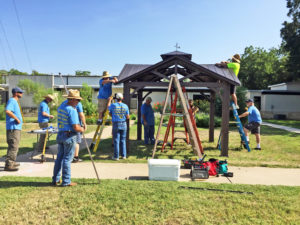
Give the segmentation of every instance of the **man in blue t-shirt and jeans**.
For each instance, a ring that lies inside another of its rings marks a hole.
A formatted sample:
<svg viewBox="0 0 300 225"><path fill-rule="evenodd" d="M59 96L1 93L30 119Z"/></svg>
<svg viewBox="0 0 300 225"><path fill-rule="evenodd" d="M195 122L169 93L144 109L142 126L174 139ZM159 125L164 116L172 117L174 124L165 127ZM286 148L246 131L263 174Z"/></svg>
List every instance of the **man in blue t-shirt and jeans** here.
<svg viewBox="0 0 300 225"><path fill-rule="evenodd" d="M154 127L155 123L154 114L151 104L152 100L151 97L147 97L146 100L146 101L141 107L141 121L144 126L144 142L146 145L149 144L149 139L150 141L150 143L153 144L155 143L154 133L155 129Z"/></svg>
<svg viewBox="0 0 300 225"><path fill-rule="evenodd" d="M118 80L116 77L112 78L110 74L106 71L104 71L103 74L102 79L100 79L99 84L100 87L98 97L98 111L99 115L97 123L97 125L102 125L103 119L104 114L107 109L108 105L108 101L112 94L112 86L113 82L114 84L118 82Z"/></svg>
<svg viewBox="0 0 300 225"><path fill-rule="evenodd" d="M21 88L17 87L16 87L12 89L12 93L13 97L8 100L6 107L6 132L8 148L7 149L7 153L4 170L7 171L18 171L20 164L21 163L16 162L16 160L19 148L19 143L21 138L21 134L22 126L23 122L22 115L19 103L19 99L22 98L23 92L24 92Z"/></svg>
<svg viewBox="0 0 300 225"><path fill-rule="evenodd" d="M256 150L261 150L260 141L260 126L262 122L261 116L259 110L254 106L254 102L253 99L247 99L246 102L248 108L247 112L242 113L244 114L239 115L239 119L240 118L248 116L248 122L244 127L244 131L248 142L249 144L249 134L248 136L249 131L256 136L256 140L257 146L255 149Z"/></svg>

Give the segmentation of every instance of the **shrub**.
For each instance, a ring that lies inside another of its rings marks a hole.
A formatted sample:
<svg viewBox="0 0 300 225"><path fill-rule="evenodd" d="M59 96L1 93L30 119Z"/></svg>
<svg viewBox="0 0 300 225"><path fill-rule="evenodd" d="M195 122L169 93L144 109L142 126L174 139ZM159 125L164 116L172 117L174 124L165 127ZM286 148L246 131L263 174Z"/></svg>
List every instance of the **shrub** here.
<svg viewBox="0 0 300 225"><path fill-rule="evenodd" d="M136 120L137 118L137 116L133 113L131 114L130 115L130 120Z"/></svg>
<svg viewBox="0 0 300 225"><path fill-rule="evenodd" d="M197 127L199 127L208 128L209 126L209 115L207 114L197 114L196 117L196 123ZM215 117L215 127L220 127L221 125L221 118L217 117Z"/></svg>
<svg viewBox="0 0 300 225"><path fill-rule="evenodd" d="M5 110L5 106L6 105L2 104L0 106L0 120L5 120L6 116Z"/></svg>
<svg viewBox="0 0 300 225"><path fill-rule="evenodd" d="M83 99L81 102L82 102L84 112L86 116L89 116L96 115L98 110L96 104L95 105L92 101L92 94L93 92L92 87L89 86L85 83L83 83L82 86L83 86L81 90L80 89L80 94Z"/></svg>

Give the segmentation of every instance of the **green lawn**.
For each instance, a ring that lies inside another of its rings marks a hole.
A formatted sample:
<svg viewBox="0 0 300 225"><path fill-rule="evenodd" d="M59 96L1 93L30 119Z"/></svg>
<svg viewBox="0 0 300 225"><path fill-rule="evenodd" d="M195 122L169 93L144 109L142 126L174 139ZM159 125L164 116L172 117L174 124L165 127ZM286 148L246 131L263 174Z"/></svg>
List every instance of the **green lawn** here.
<svg viewBox="0 0 300 225"><path fill-rule="evenodd" d="M261 131L262 135L261 140L262 151L253 150L249 153L244 149L240 149L240 137L236 127L230 127L229 154L229 158L227 158L229 165L240 166L252 166L275 167L300 168L300 135L282 130L273 128L266 126L262 126ZM142 141L136 141L136 124L131 127L130 139L131 138L129 145L130 146L128 159L119 161L117 162L132 163L141 162L146 163L147 159L152 157L152 152L153 146L149 145L144 145ZM155 158L170 158L181 159L194 157L191 147L186 145L183 141L179 140L176 144L174 150L172 150L168 147L166 152L161 152L159 147ZM202 142L207 159L211 157L222 159L226 159L222 157L219 157L220 153L216 148L220 128L215 130L215 143L208 143L208 129L199 129L200 138ZM94 159L97 161L106 162L111 162L111 158L113 151L111 138L101 140L97 151L94 155ZM255 135L250 135L250 147L254 149L256 147L255 140ZM84 150L80 152L82 159L89 160L88 152ZM164 135L165 127L161 133Z"/></svg>
<svg viewBox="0 0 300 225"><path fill-rule="evenodd" d="M298 120L273 120L275 119L265 120L264 118L263 122L273 123L275 124L291 127L300 129L300 121Z"/></svg>
<svg viewBox="0 0 300 225"><path fill-rule="evenodd" d="M171 182L120 180L103 180L99 185L95 179L73 179L81 185L74 187L61 188L49 186L50 178L0 177L0 224L244 224L299 224L300 218L300 187L249 185L215 184L192 182ZM253 192L254 195L202 190L183 189L179 186L187 186L248 192Z"/></svg>

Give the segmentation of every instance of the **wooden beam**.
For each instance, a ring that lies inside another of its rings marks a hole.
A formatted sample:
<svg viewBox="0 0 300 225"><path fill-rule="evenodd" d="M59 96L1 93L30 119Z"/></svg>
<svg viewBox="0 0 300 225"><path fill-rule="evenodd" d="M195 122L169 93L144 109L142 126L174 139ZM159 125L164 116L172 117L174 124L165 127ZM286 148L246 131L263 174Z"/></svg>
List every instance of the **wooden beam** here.
<svg viewBox="0 0 300 225"><path fill-rule="evenodd" d="M152 71L150 72L164 79L170 80L171 79L167 76L156 71Z"/></svg>
<svg viewBox="0 0 300 225"><path fill-rule="evenodd" d="M222 85L218 82L182 82L181 85L185 87L201 87L216 88L220 88L221 86ZM129 82L128 84L130 88L138 88L143 86L144 87L148 86L157 87L168 87L169 83L170 82Z"/></svg>
<svg viewBox="0 0 300 225"><path fill-rule="evenodd" d="M134 90L130 95L131 99L135 93L136 94L139 90L140 90L144 88L145 87L138 87L140 88L135 88Z"/></svg>
<svg viewBox="0 0 300 225"><path fill-rule="evenodd" d="M143 102L146 98L148 96L153 92L151 91L149 91L142 99Z"/></svg>
<svg viewBox="0 0 300 225"><path fill-rule="evenodd" d="M192 77L200 73L201 72L198 71L194 72L190 74L179 79L180 82L184 80L185 79Z"/></svg>
<svg viewBox="0 0 300 225"><path fill-rule="evenodd" d="M216 96L215 92L211 92L210 101L210 109L209 126L209 142L214 142L214 131L215 115L215 96Z"/></svg>
<svg viewBox="0 0 300 225"><path fill-rule="evenodd" d="M142 131L141 116L141 108L143 101L143 93L140 89L138 92L138 109L137 118L138 116L137 121L138 121L137 126L137 140L141 140L142 138L141 139L142 135Z"/></svg>
<svg viewBox="0 0 300 225"><path fill-rule="evenodd" d="M219 156L223 156L228 157L228 152L229 134L229 115L230 109L229 111L230 93L230 87L229 83L225 82L223 82L223 89L222 108L222 116L221 141L221 155Z"/></svg>
<svg viewBox="0 0 300 225"><path fill-rule="evenodd" d="M124 99L123 101L128 107L130 111L130 99L131 101L130 92L130 85L129 87L128 83L124 83L123 93ZM126 146L127 154L128 156L130 152L129 145L129 139L130 127L129 120L127 120L127 127L126 142Z"/></svg>

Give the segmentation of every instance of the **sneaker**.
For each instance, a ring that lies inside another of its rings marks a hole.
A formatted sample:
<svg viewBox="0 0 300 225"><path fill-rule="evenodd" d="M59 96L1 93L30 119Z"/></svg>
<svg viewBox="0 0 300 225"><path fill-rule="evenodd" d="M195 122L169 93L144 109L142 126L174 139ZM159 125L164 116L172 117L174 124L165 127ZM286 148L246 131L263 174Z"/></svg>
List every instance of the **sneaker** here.
<svg viewBox="0 0 300 225"><path fill-rule="evenodd" d="M99 120L98 118L97 123L97 125L102 125L103 121L104 120Z"/></svg>
<svg viewBox="0 0 300 225"><path fill-rule="evenodd" d="M117 161L120 159L118 158L112 157L112 160Z"/></svg>
<svg viewBox="0 0 300 225"><path fill-rule="evenodd" d="M17 171L20 169L18 167L14 166L5 166L4 169L4 171L9 171L10 172Z"/></svg>
<svg viewBox="0 0 300 225"><path fill-rule="evenodd" d="M239 109L239 107L240 106L236 105L236 109Z"/></svg>
<svg viewBox="0 0 300 225"><path fill-rule="evenodd" d="M76 163L84 161L83 160L77 157L74 157L72 163Z"/></svg>
<svg viewBox="0 0 300 225"><path fill-rule="evenodd" d="M257 148L253 148L256 150L261 150L261 148L255 147Z"/></svg>
<svg viewBox="0 0 300 225"><path fill-rule="evenodd" d="M122 159L128 159L126 157L122 157Z"/></svg>
<svg viewBox="0 0 300 225"><path fill-rule="evenodd" d="M61 181L57 181L59 182L52 182L51 185L53 186L57 186L61 184Z"/></svg>

